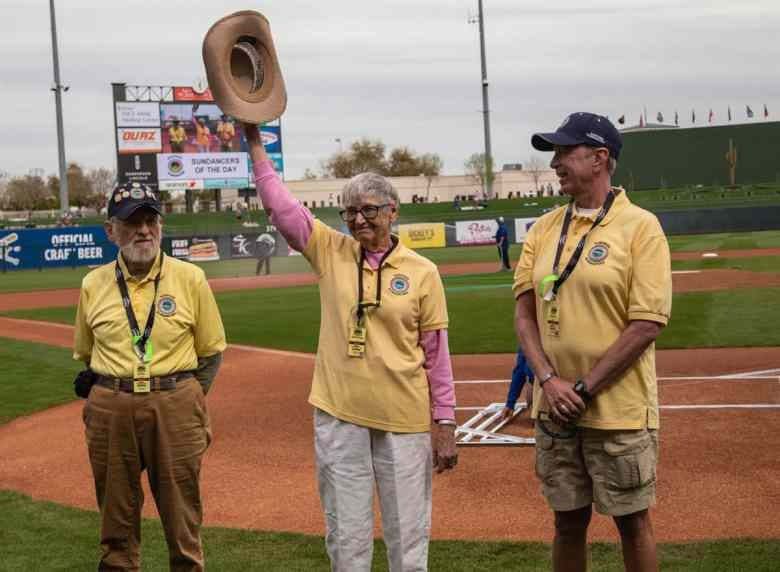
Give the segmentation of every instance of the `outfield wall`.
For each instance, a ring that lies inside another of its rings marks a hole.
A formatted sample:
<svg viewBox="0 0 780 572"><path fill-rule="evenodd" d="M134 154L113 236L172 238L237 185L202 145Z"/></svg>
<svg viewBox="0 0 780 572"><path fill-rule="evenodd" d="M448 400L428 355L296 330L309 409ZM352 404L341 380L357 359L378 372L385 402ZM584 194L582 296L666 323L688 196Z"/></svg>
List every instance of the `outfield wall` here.
<svg viewBox="0 0 780 572"><path fill-rule="evenodd" d="M624 145L613 182L631 190L654 189L700 185L709 186L722 186L730 184L729 169L725 156L729 149L729 139L737 149L736 183L741 185L774 182L780 182L780 122L762 122L735 125L666 129L651 129L631 131L623 134Z"/></svg>

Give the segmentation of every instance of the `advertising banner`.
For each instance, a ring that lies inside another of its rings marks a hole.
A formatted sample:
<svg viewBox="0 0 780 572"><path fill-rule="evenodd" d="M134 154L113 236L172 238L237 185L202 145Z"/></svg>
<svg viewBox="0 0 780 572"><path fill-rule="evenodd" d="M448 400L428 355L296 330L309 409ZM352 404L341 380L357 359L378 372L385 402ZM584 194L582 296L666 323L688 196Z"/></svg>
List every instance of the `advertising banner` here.
<svg viewBox="0 0 780 572"><path fill-rule="evenodd" d="M108 239L102 226L89 227L60 228L52 229L30 229L11 231L0 231L0 266L6 270L106 264L117 257L117 248Z"/></svg>
<svg viewBox="0 0 780 572"><path fill-rule="evenodd" d="M219 261L220 259L216 238L192 238L189 245L189 251L188 260L192 262Z"/></svg>
<svg viewBox="0 0 780 572"><path fill-rule="evenodd" d="M465 245L495 244L495 237L498 227L496 220L490 219L476 221L456 221L456 240L458 244Z"/></svg>
<svg viewBox="0 0 780 572"><path fill-rule="evenodd" d="M156 153L162 151L161 137L159 128L117 128L117 145L119 154L148 153Z"/></svg>
<svg viewBox="0 0 780 572"><path fill-rule="evenodd" d="M214 99L211 91L207 88L204 92L197 91L192 87L174 87L173 94L174 92L174 100L179 101L213 101Z"/></svg>
<svg viewBox="0 0 780 572"><path fill-rule="evenodd" d="M414 224L401 224L398 228L399 236L402 243L409 248L440 248L446 246L445 235L445 227L444 223L416 223Z"/></svg>
<svg viewBox="0 0 780 572"><path fill-rule="evenodd" d="M120 183L137 182L156 188L158 180L156 156L153 154L130 154L118 156L118 177Z"/></svg>
<svg viewBox="0 0 780 572"><path fill-rule="evenodd" d="M261 128L261 140L268 154L282 154L281 127L278 125L273 126L269 125L263 125Z"/></svg>
<svg viewBox="0 0 780 572"><path fill-rule="evenodd" d="M169 254L173 257L183 259L188 259L190 254L189 248L190 244L190 238L172 238L170 242L171 247Z"/></svg>
<svg viewBox="0 0 780 572"><path fill-rule="evenodd" d="M520 243L524 242L529 230L536 220L536 218L515 218L515 242Z"/></svg>
<svg viewBox="0 0 780 572"><path fill-rule="evenodd" d="M172 154L162 153L157 155L157 165L159 181L174 180L197 179L203 180L212 179L244 179L244 187L248 179L248 162L246 153L185 154Z"/></svg>
<svg viewBox="0 0 780 572"><path fill-rule="evenodd" d="M118 102L115 104L116 110L116 117L117 127L160 127L160 110L158 102Z"/></svg>
<svg viewBox="0 0 780 572"><path fill-rule="evenodd" d="M204 180L196 180L186 179L184 180L175 180L171 181L165 180L159 182L159 190L163 191L204 190Z"/></svg>

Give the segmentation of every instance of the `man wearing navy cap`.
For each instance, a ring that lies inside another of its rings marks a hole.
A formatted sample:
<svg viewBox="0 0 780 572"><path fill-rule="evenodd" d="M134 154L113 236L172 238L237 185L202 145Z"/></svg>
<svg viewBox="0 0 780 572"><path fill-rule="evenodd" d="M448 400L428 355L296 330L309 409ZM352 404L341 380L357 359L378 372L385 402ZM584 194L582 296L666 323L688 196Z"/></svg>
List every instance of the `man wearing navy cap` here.
<svg viewBox="0 0 780 572"><path fill-rule="evenodd" d="M165 256L161 250L161 206L153 190L143 184L131 183L115 187L109 200L106 228L109 239L120 248L117 260L93 270L83 280L75 324L74 357L89 366L76 380L77 395L87 398L83 415L87 443L101 519L101 557L98 570L140 570L140 516L144 500L140 475L146 470L168 544L170 571L197 572L204 569L200 535L202 516L199 481L202 456L212 439L205 397L217 371L226 340L219 312L203 271L193 264Z"/></svg>
<svg viewBox="0 0 780 572"><path fill-rule="evenodd" d="M648 508L654 504L659 418L653 342L669 319L671 308L671 273L668 243L656 216L632 204L623 189L610 186L623 143L619 132L606 117L584 112L570 114L555 132L533 134L532 145L538 150L554 152L551 164L559 179L562 193L571 197L570 203L540 217L530 230L515 272L516 328L519 342L535 374L532 416L536 427L536 469L545 498L555 514L554 571L585 571L587 532L594 504L597 511L612 517L620 533L625 567L630 571L657 571L656 548Z"/></svg>

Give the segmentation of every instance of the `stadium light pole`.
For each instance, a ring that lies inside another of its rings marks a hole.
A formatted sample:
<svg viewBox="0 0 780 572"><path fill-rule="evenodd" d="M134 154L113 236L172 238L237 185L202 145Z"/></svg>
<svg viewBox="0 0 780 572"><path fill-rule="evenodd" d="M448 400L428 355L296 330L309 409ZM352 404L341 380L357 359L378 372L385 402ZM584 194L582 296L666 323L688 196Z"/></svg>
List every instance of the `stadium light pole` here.
<svg viewBox="0 0 780 572"><path fill-rule="evenodd" d="M64 142L64 136L62 106L62 92L67 91L69 87L61 85L59 65L54 0L50 0L50 11L54 80L54 85L52 89L55 94L55 98L57 129L59 165L59 172L60 176L59 185L60 209L62 213L66 213L69 209L69 197Z"/></svg>
<svg viewBox="0 0 780 572"><path fill-rule="evenodd" d="M482 87L484 140L485 155L484 168L484 190L486 198L492 198L492 157L489 108L488 81L487 76L484 25L484 19L483 4L482 0L478 0L478 12L477 21L479 25L480 42ZM469 21L474 24L474 18Z"/></svg>

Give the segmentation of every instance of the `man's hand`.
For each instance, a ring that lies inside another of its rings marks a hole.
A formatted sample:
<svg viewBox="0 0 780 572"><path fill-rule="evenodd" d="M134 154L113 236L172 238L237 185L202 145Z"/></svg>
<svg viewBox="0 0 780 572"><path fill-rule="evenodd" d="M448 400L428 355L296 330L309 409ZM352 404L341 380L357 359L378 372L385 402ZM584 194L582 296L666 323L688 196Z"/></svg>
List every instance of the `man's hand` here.
<svg viewBox="0 0 780 572"><path fill-rule="evenodd" d="M553 377L542 386L546 398L550 407L550 415L553 421L560 425L565 425L576 421L586 409L586 405L578 395L573 390L573 384L558 377Z"/></svg>
<svg viewBox="0 0 780 572"><path fill-rule="evenodd" d="M458 461L458 457L455 442L455 431L456 427L453 425L441 425L434 423L431 432L432 448L433 466L438 474L448 470L454 469Z"/></svg>

